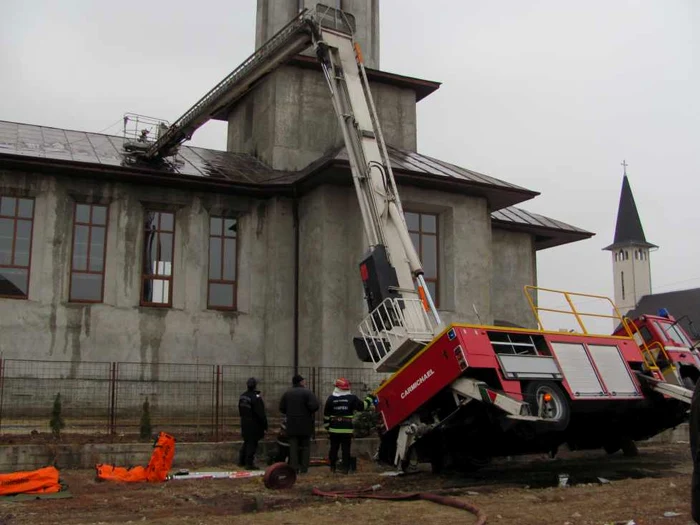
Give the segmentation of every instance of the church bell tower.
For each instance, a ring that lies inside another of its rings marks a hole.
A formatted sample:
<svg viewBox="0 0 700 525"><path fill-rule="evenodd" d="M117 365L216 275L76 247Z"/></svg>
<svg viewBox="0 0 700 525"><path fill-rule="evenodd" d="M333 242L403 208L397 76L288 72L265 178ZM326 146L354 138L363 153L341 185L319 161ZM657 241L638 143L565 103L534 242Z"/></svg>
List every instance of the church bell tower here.
<svg viewBox="0 0 700 525"><path fill-rule="evenodd" d="M626 171L627 164L623 160L624 173L620 196L615 234L613 243L603 249L610 251L612 255L613 276L614 282L614 301L621 314L626 314L629 310L634 309L642 297L651 293L650 251L659 247L646 241L646 239Z"/></svg>

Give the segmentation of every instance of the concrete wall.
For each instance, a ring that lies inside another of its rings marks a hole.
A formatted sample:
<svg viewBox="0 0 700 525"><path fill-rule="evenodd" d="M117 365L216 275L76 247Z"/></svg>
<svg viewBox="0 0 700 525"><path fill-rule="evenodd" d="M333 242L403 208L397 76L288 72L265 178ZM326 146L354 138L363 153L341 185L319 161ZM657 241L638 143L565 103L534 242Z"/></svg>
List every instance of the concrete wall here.
<svg viewBox="0 0 700 525"><path fill-rule="evenodd" d="M357 326L367 313L359 276L358 263L366 248L359 210L353 188L327 185L315 189L303 198L300 208L300 352L319 366L358 366L352 343L352 336L357 335ZM441 315L445 322L478 322L473 306L477 308L483 323L492 323L491 304L492 261L490 220L486 201L482 199L408 187L400 187L405 210L439 213L439 234Z"/></svg>
<svg viewBox="0 0 700 525"><path fill-rule="evenodd" d="M321 2L314 0L258 0L256 18L256 49L267 41L297 14L302 6L310 10L315 10L317 4L321 3L331 7L338 8L354 16L356 25L355 38L360 43L367 67L378 69L379 65L380 46L379 31L379 0L328 0Z"/></svg>
<svg viewBox="0 0 700 525"><path fill-rule="evenodd" d="M493 274L492 289L491 293L492 299L493 318L514 323L524 327L536 328L536 320L530 309L523 291L525 285L536 285L536 260L533 236L527 234L495 229L492 232Z"/></svg>
<svg viewBox="0 0 700 525"><path fill-rule="evenodd" d="M32 470L54 464L58 469L94 469L96 464L110 464L120 466L147 465L153 452L153 442L146 443L98 443L82 445L78 444L61 443L45 445L0 445L0 472L11 472ZM236 464L242 442L177 442L172 469L200 467L210 467ZM370 460L376 451L380 441L376 438L357 438L353 440L352 451L354 456ZM257 453L259 466L266 465L266 458L278 450L274 440L260 441ZM329 446L329 440L319 438L311 441L311 457L326 457Z"/></svg>
<svg viewBox="0 0 700 525"><path fill-rule="evenodd" d="M275 169L286 170L302 169L332 149L343 145L342 134L333 110L327 85L320 71L285 65L272 73L238 103L229 116L227 151L253 154ZM411 90L374 82L370 82L385 140L389 145L416 151L416 110L415 93Z"/></svg>
<svg viewBox="0 0 700 525"><path fill-rule="evenodd" d="M651 279L649 249L632 246L628 246L611 252L613 271L613 279L615 304L622 314L634 308L643 296L651 294ZM624 295L623 292L623 279L624 281ZM618 324L613 321L614 326Z"/></svg>
<svg viewBox="0 0 700 525"><path fill-rule="evenodd" d="M87 361L176 362L291 366L294 352L294 230L291 200L279 198L258 201L241 197L41 175L4 172L0 194L36 197L29 300L0 299L0 351L3 357L69 361L76 366ZM439 215L439 306L444 322L493 323L494 316L529 326L528 309L521 295L522 285L534 283L535 269L533 240L527 235L491 230L489 210L485 199L410 187L399 188L405 210L434 213ZM351 341L366 310L357 264L367 248L355 193L351 186L322 185L300 198L299 349L301 366L359 367ZM74 201L109 204L104 303L88 305L67 303ZM173 308L139 307L144 209L155 206L173 211L176 217ZM238 215L238 312L207 310L208 234L209 215ZM157 375L158 366L145 371L146 377Z"/></svg>
<svg viewBox="0 0 700 525"><path fill-rule="evenodd" d="M201 362L291 365L293 353L293 232L290 202L276 199L260 202L238 197L188 192L160 187L134 186L15 172L2 172L0 194L35 197L35 209L29 300L0 299L0 351L5 358L18 358L80 361ZM74 201L109 204L104 303L89 305L67 303ZM175 235L173 308L139 307L144 209L152 206L174 211L176 224ZM238 313L207 310L208 234L208 215L238 214L239 226Z"/></svg>

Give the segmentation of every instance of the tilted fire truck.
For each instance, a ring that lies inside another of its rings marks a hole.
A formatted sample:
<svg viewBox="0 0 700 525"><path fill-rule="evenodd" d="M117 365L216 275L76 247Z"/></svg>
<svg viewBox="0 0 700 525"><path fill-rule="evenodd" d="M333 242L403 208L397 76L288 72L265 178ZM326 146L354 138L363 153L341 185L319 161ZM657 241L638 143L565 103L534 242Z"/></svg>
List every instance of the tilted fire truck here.
<svg viewBox="0 0 700 525"><path fill-rule="evenodd" d="M700 375L700 359L685 331L671 317L643 316L633 321L622 317L611 301L612 316L579 310L574 301L582 297L610 301L606 298L526 287L526 291L539 325L537 329L458 324L450 325L400 368L376 392L385 430L381 454L385 460L394 460L406 467L411 460L428 460L436 471L447 464L465 470L477 468L496 456L555 451L564 442L572 449L603 448L611 454L622 448L626 454L637 453L634 441L646 439L680 424L686 419L694 385ZM545 331L539 312L553 310L536 306L533 295L537 290L560 294L568 310L557 310L572 316L579 326L577 331ZM619 321L619 329L612 335L591 334L586 330L584 319L591 316L609 318ZM381 362L381 348L374 347L369 357Z"/></svg>
<svg viewBox="0 0 700 525"><path fill-rule="evenodd" d="M699 366L693 349L669 350L659 340L645 340L644 323L630 322L617 315L624 330L611 336L590 335L581 324L580 334L537 330L454 324L444 327L423 279L423 270L409 234L359 48L353 37L354 19L348 14L319 4L314 12L304 10L169 127L159 127L155 142L138 141L125 144L133 162L154 162L177 153L178 147L218 111L243 96L262 77L293 56L312 46L322 67L345 144L369 250L360 263L360 273L369 312L353 342L360 360L373 363L377 371L394 373L375 393L383 424L382 455L390 461L404 466L414 458L429 460L438 469L447 462L463 467L475 467L494 455L554 450L563 442L575 447L605 447L611 451L633 440L646 438L683 420L691 392L682 386L684 377L698 378L696 373L681 375L674 362L693 368Z"/></svg>

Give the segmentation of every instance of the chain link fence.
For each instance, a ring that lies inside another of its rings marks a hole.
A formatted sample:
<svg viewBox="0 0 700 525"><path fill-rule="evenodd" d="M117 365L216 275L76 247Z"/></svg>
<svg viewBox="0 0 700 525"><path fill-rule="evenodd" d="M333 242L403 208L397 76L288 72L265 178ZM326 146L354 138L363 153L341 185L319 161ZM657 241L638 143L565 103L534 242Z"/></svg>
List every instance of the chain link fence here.
<svg viewBox="0 0 700 525"><path fill-rule="evenodd" d="M0 437L7 442L22 436L50 435L50 423L56 397L60 393L61 415L65 425L60 434L88 442L105 438L123 440L137 439L140 434L144 405L148 401L150 421L154 433L161 430L171 433L181 441L219 441L237 439L240 435L238 400L241 393L245 391L248 378L255 377L266 405L271 432L276 432L281 418L278 408L281 397L290 386L293 375L298 373L305 377L307 386L315 392L321 405L316 424L321 425L323 405L332 392L336 378L344 377L351 382L353 392L360 397L373 390L388 376L366 368L293 367L269 366L108 362L71 362L0 359Z"/></svg>

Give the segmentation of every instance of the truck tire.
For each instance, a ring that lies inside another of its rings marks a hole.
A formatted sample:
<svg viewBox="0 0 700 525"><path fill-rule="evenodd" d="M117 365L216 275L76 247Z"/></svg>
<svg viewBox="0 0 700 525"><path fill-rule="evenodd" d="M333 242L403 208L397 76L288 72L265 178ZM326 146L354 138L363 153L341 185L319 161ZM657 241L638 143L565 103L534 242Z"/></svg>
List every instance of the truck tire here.
<svg viewBox="0 0 700 525"><path fill-rule="evenodd" d="M568 426L570 419L570 408L568 400L558 384L551 381L534 381L527 384L523 391L524 398L530 405L532 415L540 417L546 420L549 428L556 431L564 430Z"/></svg>

